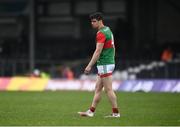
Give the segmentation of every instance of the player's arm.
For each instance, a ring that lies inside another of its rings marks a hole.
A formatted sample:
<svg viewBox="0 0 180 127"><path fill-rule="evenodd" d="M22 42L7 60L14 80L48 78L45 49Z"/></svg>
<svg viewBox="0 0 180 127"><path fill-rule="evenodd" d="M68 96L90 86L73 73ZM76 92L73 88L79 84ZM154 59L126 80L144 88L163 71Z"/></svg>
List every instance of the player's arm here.
<svg viewBox="0 0 180 127"><path fill-rule="evenodd" d="M85 71L85 74L88 74L91 70L92 67L96 62L99 58L103 48L106 38L104 34L100 32L98 32L96 38L97 43L96 44L96 50L95 50L91 59L89 63L85 69L84 73Z"/></svg>
<svg viewBox="0 0 180 127"><path fill-rule="evenodd" d="M95 50L91 59L89 63L85 69L84 73L85 72L87 75L89 73L92 67L97 61L98 60L103 48L104 44L105 43L97 43L96 46L96 50Z"/></svg>

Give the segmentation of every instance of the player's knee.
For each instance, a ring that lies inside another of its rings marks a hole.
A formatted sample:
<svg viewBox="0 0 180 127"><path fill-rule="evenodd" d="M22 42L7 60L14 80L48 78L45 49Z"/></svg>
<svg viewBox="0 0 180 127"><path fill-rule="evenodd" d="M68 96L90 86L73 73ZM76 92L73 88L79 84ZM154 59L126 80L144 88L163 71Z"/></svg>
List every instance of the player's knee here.
<svg viewBox="0 0 180 127"><path fill-rule="evenodd" d="M105 90L106 94L108 94L109 96L113 96L111 97L116 98L116 96L113 90L111 89L107 89Z"/></svg>
<svg viewBox="0 0 180 127"><path fill-rule="evenodd" d="M95 89L96 92L101 92L102 90L102 88L98 86L96 86Z"/></svg>
<svg viewBox="0 0 180 127"><path fill-rule="evenodd" d="M107 87L106 89L105 87L105 92L108 93L113 92L112 89L112 88Z"/></svg>

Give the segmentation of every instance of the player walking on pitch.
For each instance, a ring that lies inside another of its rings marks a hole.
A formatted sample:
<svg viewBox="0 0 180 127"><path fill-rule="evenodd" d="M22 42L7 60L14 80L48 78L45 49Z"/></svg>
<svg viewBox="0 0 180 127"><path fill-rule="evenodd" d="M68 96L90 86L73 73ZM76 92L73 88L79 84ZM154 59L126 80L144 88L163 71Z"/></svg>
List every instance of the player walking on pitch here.
<svg viewBox="0 0 180 127"><path fill-rule="evenodd" d="M90 15L91 24L93 28L98 30L97 34L96 35L96 48L91 59L89 63L86 67L84 71L85 74L89 74L93 65L96 63L97 63L97 67L98 73L96 84L94 97L91 105L89 109L85 112L77 112L82 116L93 117L97 106L101 99L101 94L104 86L104 89L112 106L112 114L106 117L120 117L120 114L118 110L117 101L116 96L112 88L112 73L115 67L115 61L114 59L115 55L115 51L114 40L113 35L109 27L105 26L103 22L103 18L102 13L98 12L96 12Z"/></svg>

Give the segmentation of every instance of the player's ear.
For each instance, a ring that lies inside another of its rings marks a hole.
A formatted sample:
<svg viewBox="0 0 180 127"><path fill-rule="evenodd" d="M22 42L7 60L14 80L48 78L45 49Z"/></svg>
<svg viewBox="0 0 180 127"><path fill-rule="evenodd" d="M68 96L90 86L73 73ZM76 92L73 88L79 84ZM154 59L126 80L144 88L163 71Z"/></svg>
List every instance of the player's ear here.
<svg viewBox="0 0 180 127"><path fill-rule="evenodd" d="M99 20L98 23L99 26L102 22L102 20Z"/></svg>

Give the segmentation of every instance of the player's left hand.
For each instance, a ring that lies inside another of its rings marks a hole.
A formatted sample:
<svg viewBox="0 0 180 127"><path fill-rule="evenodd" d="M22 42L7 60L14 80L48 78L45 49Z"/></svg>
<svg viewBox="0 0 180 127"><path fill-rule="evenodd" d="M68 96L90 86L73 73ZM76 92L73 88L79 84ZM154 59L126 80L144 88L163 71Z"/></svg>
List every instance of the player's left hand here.
<svg viewBox="0 0 180 127"><path fill-rule="evenodd" d="M91 67L87 66L84 71L85 74L89 74L91 70Z"/></svg>

